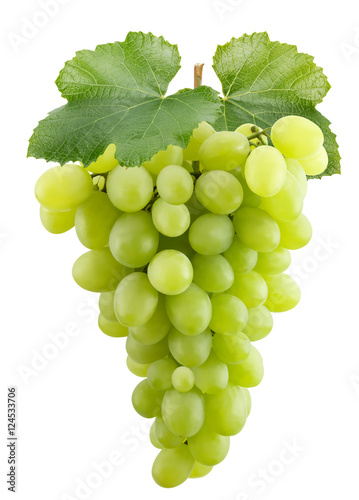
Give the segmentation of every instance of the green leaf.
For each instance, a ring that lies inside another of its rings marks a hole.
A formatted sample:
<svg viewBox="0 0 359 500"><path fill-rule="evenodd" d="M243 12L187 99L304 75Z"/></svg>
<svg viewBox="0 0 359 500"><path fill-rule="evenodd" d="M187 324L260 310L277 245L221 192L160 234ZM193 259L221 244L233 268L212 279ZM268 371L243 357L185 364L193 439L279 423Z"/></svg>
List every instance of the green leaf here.
<svg viewBox="0 0 359 500"><path fill-rule="evenodd" d="M325 145L329 158L329 165L325 172L318 177L340 173L340 157L335 134L329 129L330 122L315 109L316 104L320 103L329 90L330 86L321 68L315 65L311 56L298 52L295 46L270 41L267 33L255 33L251 35L245 35L238 39L232 39L229 43L218 47L214 57L214 69L222 84L223 96L222 116L216 121L215 126L217 130L234 130L242 123L251 122L263 128L271 127L276 120L285 115L300 115L312 120L320 126L325 136Z"/></svg>
<svg viewBox="0 0 359 500"><path fill-rule="evenodd" d="M66 63L56 82L63 97L67 99L67 104L53 111L37 126L30 140L28 155L64 164L69 161L81 161L86 167L101 154L111 142L117 145L116 156L120 164L130 166L140 165L160 150L166 149L170 143L186 148L193 129L203 120L213 123L220 113L221 104L217 92L206 86L193 90L185 90L165 98L167 87L180 68L180 58L177 46L170 44L162 38L149 34L130 32L124 41L99 46L93 51L85 50L78 52L74 58Z"/></svg>

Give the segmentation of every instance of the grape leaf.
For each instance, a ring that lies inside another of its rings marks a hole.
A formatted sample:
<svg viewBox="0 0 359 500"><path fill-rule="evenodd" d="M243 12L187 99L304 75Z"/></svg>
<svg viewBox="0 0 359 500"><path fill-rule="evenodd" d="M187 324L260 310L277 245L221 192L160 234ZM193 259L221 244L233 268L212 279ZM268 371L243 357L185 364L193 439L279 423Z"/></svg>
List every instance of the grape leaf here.
<svg viewBox="0 0 359 500"><path fill-rule="evenodd" d="M324 145L327 150L329 158L328 169L317 177L340 173L340 158L336 136L330 129L330 123L315 107L322 100L329 90L330 86L321 68L315 65L311 56L298 52L295 46L270 41L267 32L244 35L238 39L232 39L229 43L218 47L214 57L214 69L222 84L223 96L222 116L217 119L214 127L218 130L235 130L241 123L250 122L264 128L271 127L276 120L283 116L295 114L306 117L318 124L324 133L325 139Z"/></svg>
<svg viewBox="0 0 359 500"><path fill-rule="evenodd" d="M74 58L66 63L56 82L63 97L67 99L67 104L53 111L37 126L30 140L28 155L64 164L69 161L81 161L86 167L101 154L111 142L117 145L116 156L120 164L130 166L140 165L160 150L166 149L169 144L185 147L188 143L193 129L203 120L213 123L220 113L221 103L215 90L205 86L192 90L187 89L176 94L165 97L168 85L180 68L180 58L177 46L151 34L129 32L125 41L98 46L94 51L85 50L78 52Z"/></svg>

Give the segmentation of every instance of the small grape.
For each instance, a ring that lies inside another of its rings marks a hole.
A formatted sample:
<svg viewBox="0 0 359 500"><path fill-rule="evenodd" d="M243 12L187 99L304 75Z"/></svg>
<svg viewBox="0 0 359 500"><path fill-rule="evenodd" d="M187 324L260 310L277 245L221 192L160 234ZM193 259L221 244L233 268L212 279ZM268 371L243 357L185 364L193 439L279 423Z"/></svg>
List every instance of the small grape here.
<svg viewBox="0 0 359 500"><path fill-rule="evenodd" d="M183 292L191 285L193 277L193 268L189 259L182 253L176 250L164 250L155 255L148 267L148 277L153 287L160 292L167 295L177 295Z"/></svg>
<svg viewBox="0 0 359 500"><path fill-rule="evenodd" d="M205 255L215 255L224 252L232 243L234 236L234 230L232 222L226 215L204 214L194 221L189 230L189 240L192 247L197 253Z"/></svg>
<svg viewBox="0 0 359 500"><path fill-rule="evenodd" d="M152 220L157 230L164 235L170 237L177 237L186 232L190 224L190 213L185 204L177 205L172 205L160 198L155 201L152 207Z"/></svg>
<svg viewBox="0 0 359 500"><path fill-rule="evenodd" d="M194 186L192 176L183 167L176 165L169 165L162 170L159 174L156 183L158 192L162 199L166 202L173 205L180 205L187 202L192 197Z"/></svg>
<svg viewBox="0 0 359 500"><path fill-rule="evenodd" d="M328 165L328 156L327 152L324 147L320 147L318 151L314 155L304 158L300 159L299 162L304 170L306 175L315 176L323 173L326 169Z"/></svg>
<svg viewBox="0 0 359 500"><path fill-rule="evenodd" d="M186 392L190 391L193 387L195 382L195 377L193 372L189 367L182 366L175 369L172 374L172 384L175 389L180 392Z"/></svg>
<svg viewBox="0 0 359 500"><path fill-rule="evenodd" d="M75 226L75 222L76 208L71 210L61 212L57 211L50 210L40 205L40 219L43 225L47 231L53 234L60 234L68 231Z"/></svg>
<svg viewBox="0 0 359 500"><path fill-rule="evenodd" d="M200 203L211 212L217 214L228 214L233 212L238 209L242 202L243 198L243 189L239 181L231 174L222 170L213 170L213 171L203 173L197 181L195 189L196 195Z"/></svg>
<svg viewBox="0 0 359 500"><path fill-rule="evenodd" d="M248 140L242 133L224 131L222 132L218 132L210 136L201 146L199 152L199 159L203 169L210 170L221 170L230 171L244 164L250 152L250 146Z"/></svg>
<svg viewBox="0 0 359 500"><path fill-rule="evenodd" d="M245 179L250 189L256 194L262 197L268 197L273 196L279 192L285 182L287 169L285 161L282 155L278 150L271 146L261 146L252 151L245 165Z"/></svg>
<svg viewBox="0 0 359 500"><path fill-rule="evenodd" d="M148 204L152 197L154 187L152 178L148 171L143 167L135 167L129 168L118 165L110 172L107 178L106 184L108 196L115 207L125 212L136 212L142 209Z"/></svg>

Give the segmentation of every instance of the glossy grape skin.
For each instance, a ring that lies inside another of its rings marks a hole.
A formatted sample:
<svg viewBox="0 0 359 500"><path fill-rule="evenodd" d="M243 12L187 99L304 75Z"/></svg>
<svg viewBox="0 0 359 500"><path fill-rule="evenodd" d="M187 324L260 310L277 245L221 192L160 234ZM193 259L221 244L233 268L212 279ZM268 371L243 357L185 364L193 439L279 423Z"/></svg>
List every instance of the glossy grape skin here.
<svg viewBox="0 0 359 500"><path fill-rule="evenodd" d="M156 253L159 241L159 234L153 224L151 216L148 212L141 211L131 214L122 214L115 223L110 233L109 244L113 256L121 263L130 267L138 268L146 265Z"/></svg>
<svg viewBox="0 0 359 500"><path fill-rule="evenodd" d="M208 466L198 463L200 462L195 462L195 464L191 474L189 477L192 478L200 478L204 477L208 474L210 473L213 468L212 466Z"/></svg>
<svg viewBox="0 0 359 500"><path fill-rule="evenodd" d="M170 165L182 165L183 161L183 152L182 148L174 145L170 145L167 149L160 151L153 156L151 160L143 163L143 167L154 177L157 177L162 170L166 167Z"/></svg>
<svg viewBox="0 0 359 500"><path fill-rule="evenodd" d="M152 220L157 230L164 235L170 237L177 237L186 232L190 224L190 214L188 209L185 204L177 205L171 205L160 198L155 201L152 207Z"/></svg>
<svg viewBox="0 0 359 500"><path fill-rule="evenodd" d="M230 382L244 388L255 387L262 381L264 373L263 362L262 356L256 348L252 345L250 353L247 359L242 363L235 365L230 365L228 369L229 369L229 374Z"/></svg>
<svg viewBox="0 0 359 500"><path fill-rule="evenodd" d="M278 193L272 197L264 198L261 203L260 208L268 213L277 220L288 221L295 220L300 214L303 208L303 199L302 190L296 178L290 172L286 172L286 179L282 187Z"/></svg>
<svg viewBox="0 0 359 500"><path fill-rule="evenodd" d="M257 307L265 302L267 298L268 292L266 283L262 276L254 271L251 271L247 273L235 273L235 279L232 287L225 293L236 296L244 303L247 308Z"/></svg>
<svg viewBox="0 0 359 500"><path fill-rule="evenodd" d="M203 364L210 354L212 342L212 336L210 330L208 329L195 336L189 336L179 332L176 328L172 327L168 336L168 343L171 354L178 362L185 366L190 367L198 366Z"/></svg>
<svg viewBox="0 0 359 500"><path fill-rule="evenodd" d="M183 292L191 285L193 277L193 268L189 259L181 252L174 250L164 250L161 252L157 253L148 266L148 277L152 285L160 292L167 295L177 295Z"/></svg>
<svg viewBox="0 0 359 500"><path fill-rule="evenodd" d="M137 363L142 365L149 364L157 360L164 358L169 352L167 338L162 339L162 340L155 344L147 345L142 344L134 340L130 333L126 341L126 349L127 353L132 360Z"/></svg>
<svg viewBox="0 0 359 500"><path fill-rule="evenodd" d="M180 436L173 434L168 428L161 417L156 417L154 424L154 429L155 435L158 441L163 448L170 449L179 446L184 442L184 438Z"/></svg>
<svg viewBox="0 0 359 500"><path fill-rule="evenodd" d="M165 302L164 296L160 294L158 300L158 304L156 309L153 315L147 322L142 325L135 327L130 328L130 332L133 339L140 343L147 345L151 345L156 343L162 340L166 336L168 332L171 327L171 324L166 313Z"/></svg>
<svg viewBox="0 0 359 500"><path fill-rule="evenodd" d="M272 312L285 312L295 307L300 300L301 294L299 286L293 278L284 273L273 276L264 276L268 289L268 296L264 305Z"/></svg>
<svg viewBox="0 0 359 500"><path fill-rule="evenodd" d="M246 246L239 240L238 236L235 236L231 245L223 254L231 266L234 271L241 272L247 272L252 270L255 266L257 262L257 251L254 250Z"/></svg>
<svg viewBox="0 0 359 500"><path fill-rule="evenodd" d="M234 273L232 268L226 259L221 255L214 255L212 256L196 254L191 259L194 274L193 281L205 291L213 293L220 293L230 288L234 280Z"/></svg>
<svg viewBox="0 0 359 500"><path fill-rule="evenodd" d="M150 363L145 364L136 362L129 356L127 356L126 363L129 370L135 375L143 378L147 376L148 367L150 366Z"/></svg>
<svg viewBox="0 0 359 500"><path fill-rule="evenodd" d="M147 205L151 199L153 194L153 181L151 176L147 170L143 167L135 167L129 168L118 165L108 175L106 183L107 193L113 205L117 208L125 212L136 212L143 209Z"/></svg>
<svg viewBox="0 0 359 500"><path fill-rule="evenodd" d="M235 213L233 221L234 226L239 239L243 244L250 248L259 252L268 252L274 250L278 245L280 241L280 231L277 222L268 214L264 211L257 208L244 207L241 208Z"/></svg>
<svg viewBox="0 0 359 500"><path fill-rule="evenodd" d="M235 334L242 331L246 324L248 319L248 312L246 307L240 299L233 295L227 294L219 294L211 296L212 311L212 315L209 327L215 332L221 334Z"/></svg>
<svg viewBox="0 0 359 500"><path fill-rule="evenodd" d="M98 320L98 325L101 331L107 335L111 337L127 337L128 333L128 328L123 325L116 320L109 320L104 316L100 313Z"/></svg>
<svg viewBox="0 0 359 500"><path fill-rule="evenodd" d="M206 415L206 422L211 430L223 436L230 436L239 433L245 425L247 414L246 397L243 390L235 385L230 383L221 391L212 395L207 395L205 399ZM246 363L246 361L238 365L230 366L229 369L236 368Z"/></svg>
<svg viewBox="0 0 359 500"><path fill-rule="evenodd" d="M193 457L200 463L204 465L211 466L217 465L224 460L228 453L230 445L230 440L229 436L222 436L211 430L205 423L198 433L188 439L188 447Z"/></svg>
<svg viewBox="0 0 359 500"><path fill-rule="evenodd" d="M212 350L206 361L202 365L191 368L195 376L195 385L203 392L210 394L214 394L225 388L228 382L228 368L226 364L217 357L213 350Z"/></svg>
<svg viewBox="0 0 359 500"><path fill-rule="evenodd" d="M172 374L176 369L178 365L175 361L169 358L165 358L163 359L157 360L150 364L147 373L147 380L150 386L154 389L160 391L164 391L170 389L172 386Z"/></svg>
<svg viewBox="0 0 359 500"><path fill-rule="evenodd" d="M299 161L294 159L288 158L285 159L288 171L295 177L301 189L303 199L305 198L307 191L307 179L306 174L302 166Z"/></svg>
<svg viewBox="0 0 359 500"><path fill-rule="evenodd" d="M37 181L35 187L35 195L40 204L49 210L60 211L67 211L75 208L86 200L91 194L93 190L93 183L90 174L79 165L71 164L67 164L62 166L56 166L49 169L42 174Z"/></svg>
<svg viewBox="0 0 359 500"><path fill-rule="evenodd" d="M272 275L280 274L286 270L290 266L291 262L291 255L289 251L283 247L279 246L271 252L262 253L258 252L258 259L256 265L253 270L261 274Z"/></svg>
<svg viewBox="0 0 359 500"><path fill-rule="evenodd" d="M205 413L204 398L200 391L195 388L188 392L181 393L172 388L165 393L162 404L162 414L164 422L171 432L179 436L189 437L197 433L202 426L204 421Z"/></svg>
<svg viewBox="0 0 359 500"><path fill-rule="evenodd" d="M287 169L285 161L281 153L276 149L271 146L261 146L252 151L246 162L244 172L246 181L250 189L256 194L262 197L271 197L278 193L285 181Z"/></svg>
<svg viewBox="0 0 359 500"><path fill-rule="evenodd" d="M229 171L243 165L250 152L250 148L248 140L244 135L237 132L222 131L210 136L201 146L199 152L199 158L202 168L208 170L222 170Z"/></svg>
<svg viewBox="0 0 359 500"><path fill-rule="evenodd" d="M266 337L271 331L273 327L273 318L271 312L264 306L262 305L248 310L248 320L246 325L243 330L243 333L248 337L251 342L260 340Z"/></svg>
<svg viewBox="0 0 359 500"><path fill-rule="evenodd" d="M92 193L88 199L78 207L75 219L75 226L77 235L81 243L86 247L92 249L98 249L103 247L108 244L110 234L112 227L121 214L121 212L113 206L108 197L104 192L98 191Z"/></svg>
<svg viewBox="0 0 359 500"><path fill-rule="evenodd" d="M189 143L184 151L184 159L192 161L199 161L199 151L201 146L205 140L216 133L214 129L211 125L206 122L201 122L197 128L193 130Z"/></svg>
<svg viewBox="0 0 359 500"><path fill-rule="evenodd" d="M184 482L190 475L194 466L194 460L188 449L188 446L184 444L176 448L161 450L154 462L152 470L152 474L155 481L159 486L166 488L170 488L178 486Z"/></svg>
<svg viewBox="0 0 359 500"><path fill-rule="evenodd" d="M193 372L190 368L183 366L179 366L181 367L176 368L172 374L172 384L175 389L180 392L186 392L190 391L193 387L195 382L195 377Z"/></svg>
<svg viewBox="0 0 359 500"><path fill-rule="evenodd" d="M192 176L182 166L176 165L170 165L166 167L159 173L156 184L159 195L164 201L170 204L178 205L186 203L192 196L194 188Z"/></svg>
<svg viewBox="0 0 359 500"><path fill-rule="evenodd" d="M226 334L215 334L213 338L213 350L216 355L220 360L229 365L238 364L245 360L248 356L251 348L251 344L247 336L241 332L236 333L232 334L224 333Z"/></svg>
<svg viewBox="0 0 359 500"><path fill-rule="evenodd" d="M326 150L324 147L320 147L316 153L309 157L300 159L299 162L304 170L306 175L315 176L323 173L326 169L328 165L328 155Z"/></svg>
<svg viewBox="0 0 359 500"><path fill-rule="evenodd" d="M145 418L151 418L159 416L161 413L161 406L164 394L164 392L157 391L152 388L148 382L146 378L140 382L135 388L132 395L132 403L134 408L138 414Z"/></svg>
<svg viewBox="0 0 359 500"><path fill-rule="evenodd" d="M47 231L53 234L60 234L68 231L75 226L75 221L76 209L61 212L57 211L50 210L40 205L40 219L42 224Z"/></svg>
<svg viewBox="0 0 359 500"><path fill-rule="evenodd" d="M308 219L304 214L300 214L298 218L293 221L289 222L278 221L278 225L280 230L281 237L280 238L280 245L285 248L291 250L302 248L308 244L312 236L312 227Z"/></svg>
<svg viewBox="0 0 359 500"><path fill-rule="evenodd" d="M234 236L234 229L230 218L224 215L208 214L204 214L194 221L191 226L189 232L189 240L192 247L196 252L205 255L215 255L224 252L232 243Z"/></svg>
<svg viewBox="0 0 359 500"><path fill-rule="evenodd" d="M86 169L90 172L100 174L108 172L114 169L118 165L118 161L115 157L116 149L116 144L109 144L102 155L99 156L96 161L91 163Z"/></svg>
<svg viewBox="0 0 359 500"><path fill-rule="evenodd" d="M215 170L203 173L196 182L195 190L197 198L201 204L211 212L217 214L223 215L231 213L238 209L243 200L243 189L239 181L231 174L222 170Z"/></svg>

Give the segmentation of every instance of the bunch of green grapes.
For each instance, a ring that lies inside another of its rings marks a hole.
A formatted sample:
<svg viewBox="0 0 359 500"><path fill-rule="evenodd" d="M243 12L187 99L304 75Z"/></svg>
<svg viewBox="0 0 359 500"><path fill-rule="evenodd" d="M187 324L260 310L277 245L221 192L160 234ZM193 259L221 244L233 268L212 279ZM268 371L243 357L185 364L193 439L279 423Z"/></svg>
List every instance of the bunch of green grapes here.
<svg viewBox="0 0 359 500"><path fill-rule="evenodd" d="M78 165L67 165L51 168L40 177L36 185L42 223L51 233L62 233L75 226L78 239L88 250L73 265L73 278L84 289L99 293L99 328L111 337L126 337L127 365L132 373L143 379L133 391L132 404L141 416L154 420L149 438L159 452L152 469L154 480L163 487L176 487L189 478L203 477L225 458L229 450L230 437L241 431L251 410L251 399L248 389L259 385L263 376L263 360L254 343L268 335L273 327L272 313L290 310L300 301L300 290L295 281L285 272L291 263L290 250L299 249L309 242L312 232L310 223L302 212L307 186L307 175L316 175L325 169L328 161L320 128L307 119L288 115L273 124L270 145L267 132L252 124L242 124L233 132L217 132L207 123L201 123L194 132L186 150L171 145L138 168L127 168L118 164L113 144L87 170Z"/></svg>

